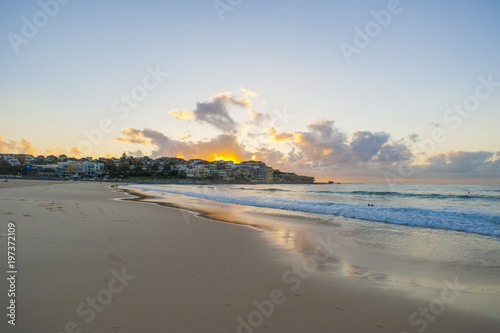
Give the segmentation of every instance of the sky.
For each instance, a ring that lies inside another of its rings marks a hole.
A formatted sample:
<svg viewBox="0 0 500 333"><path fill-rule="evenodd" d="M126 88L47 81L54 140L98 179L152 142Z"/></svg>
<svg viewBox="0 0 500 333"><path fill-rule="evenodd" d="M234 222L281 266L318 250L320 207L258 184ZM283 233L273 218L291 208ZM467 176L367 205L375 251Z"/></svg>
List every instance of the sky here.
<svg viewBox="0 0 500 333"><path fill-rule="evenodd" d="M185 158L261 160L278 169L313 176L318 180L367 181L500 182L500 26L498 1L442 1L420 0L356 1L228 0L156 1L41 0L37 1L0 1L0 14L0 152L102 157L119 156L124 152L136 156L179 156Z"/></svg>

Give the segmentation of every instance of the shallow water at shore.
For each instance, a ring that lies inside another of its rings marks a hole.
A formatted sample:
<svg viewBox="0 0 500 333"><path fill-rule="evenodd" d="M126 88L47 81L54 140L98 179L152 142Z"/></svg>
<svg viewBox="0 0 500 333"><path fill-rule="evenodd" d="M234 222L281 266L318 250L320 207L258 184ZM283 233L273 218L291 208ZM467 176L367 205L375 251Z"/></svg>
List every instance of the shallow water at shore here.
<svg viewBox="0 0 500 333"><path fill-rule="evenodd" d="M295 214L299 212L314 214L321 214L328 218L334 216L353 218L374 222L447 230L451 230L500 237L500 185L410 184L334 184L312 185L261 185L196 185L190 186L168 185L130 185L130 187L160 192L185 195L191 197L251 207L280 209L281 214Z"/></svg>

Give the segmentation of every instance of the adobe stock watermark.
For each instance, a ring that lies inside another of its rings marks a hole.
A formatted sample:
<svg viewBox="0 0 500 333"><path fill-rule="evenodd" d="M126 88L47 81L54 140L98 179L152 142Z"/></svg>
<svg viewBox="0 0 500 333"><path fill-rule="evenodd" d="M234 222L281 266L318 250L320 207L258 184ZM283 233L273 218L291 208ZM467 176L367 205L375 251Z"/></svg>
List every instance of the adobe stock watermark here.
<svg viewBox="0 0 500 333"><path fill-rule="evenodd" d="M469 118L471 114L479 109L481 102L488 100L500 85L500 81L494 81L491 73L486 79L483 75L478 77L479 84L475 88L473 93L465 97L461 103L456 103L451 107L445 110L443 114L443 120L447 123L452 124L451 129L455 131L461 127L463 120ZM424 140L417 144L420 153L430 154L435 153L436 145L444 143L449 138L445 130L440 127L433 128L433 130L429 139Z"/></svg>
<svg viewBox="0 0 500 333"><path fill-rule="evenodd" d="M426 330L430 323L434 322L438 316L444 312L447 304L453 303L461 293L467 289L466 287L458 284L457 278L455 278L453 284L446 279L445 283L448 288L441 291L440 296L435 298L429 302L426 306L422 306L410 315L408 320L410 325L415 328L417 333L422 333ZM410 333L406 331L401 331L401 333Z"/></svg>
<svg viewBox="0 0 500 333"><path fill-rule="evenodd" d="M476 87L473 94L469 95L463 99L462 103L455 103L452 108L447 109L443 114L443 120L447 123L453 123L452 128L453 130L457 130L462 124L462 120L469 118L472 112L477 111L482 101L488 100L500 85L500 81L494 81L491 73L487 78L480 76L478 78L479 83Z"/></svg>
<svg viewBox="0 0 500 333"><path fill-rule="evenodd" d="M282 284L283 282L291 292L297 291L303 282L310 278L312 274L318 270L320 263L324 262L334 255L334 250L340 246L333 241L331 235L327 235L326 240L320 237L317 238L317 245L313 253L310 257L305 257L299 264L295 264L284 272L281 277ZM238 324L236 331L238 333L253 333L256 328L262 326L267 318L271 317L276 310L278 305L282 305L286 302L287 298L283 289L277 288L270 291L269 298L261 301L254 300L253 304L256 309L245 316L238 316L236 320Z"/></svg>
<svg viewBox="0 0 500 333"><path fill-rule="evenodd" d="M164 80L169 74L169 73L162 71L158 64L154 69L150 66L145 67L147 74L143 77L142 82L131 89L129 93L124 93L113 101L111 105L111 111L117 116L119 120L125 120L130 114L132 109L137 108L139 104L145 100L153 90L157 89ZM110 133L115 129L114 121L110 118L106 117L101 119L96 128L89 130L84 129L82 132L86 139L79 142L76 147L78 148L83 156L90 156L93 147L101 145L105 135Z"/></svg>
<svg viewBox="0 0 500 333"><path fill-rule="evenodd" d="M274 108L270 111L272 111L270 125L280 131L286 130L283 127L286 125L290 125L292 119L296 118L296 114L288 113L286 104L281 110ZM280 123L277 126L276 123Z"/></svg>
<svg viewBox="0 0 500 333"><path fill-rule="evenodd" d="M76 309L76 313L81 317L86 317L83 321L87 324L91 323L96 317L96 312L102 312L107 305L110 304L113 299L114 295L119 294L123 291L125 287L129 285L129 281L135 280L135 276L129 275L125 272L125 268L122 268L121 272L118 272L112 268L111 272L113 276L109 281L107 287L98 291L95 297L87 297L86 301L79 304ZM63 332L62 330L57 333L79 333L83 332L82 328L74 321L70 321L65 324Z"/></svg>
<svg viewBox="0 0 500 333"><path fill-rule="evenodd" d="M36 37L41 29L47 25L53 17L54 17L59 13L61 6L67 4L72 0L41 0L37 3L41 10L34 13L30 19L26 17L21 17L22 25L20 33L8 32L7 37L14 52L18 55L21 45L29 44L29 41Z"/></svg>
<svg viewBox="0 0 500 333"><path fill-rule="evenodd" d="M364 25L363 29L357 26L353 29L355 33L352 44L344 42L339 44L342 53L348 64L352 62L353 55L359 55L363 49L369 46L373 39L379 35L383 29L389 26L392 21L393 17L399 14L404 10L400 0L389 0L386 8L378 11L372 10L370 13L373 18Z"/></svg>
<svg viewBox="0 0 500 333"><path fill-rule="evenodd" d="M189 211L185 209L180 209L181 216L185 223L188 225L191 223L191 219L198 215L193 211Z"/></svg>
<svg viewBox="0 0 500 333"><path fill-rule="evenodd" d="M234 11L236 7L238 7L244 1L242 0L216 0L212 2L212 4L220 20L223 21L224 19L224 14L229 11L230 12Z"/></svg>
<svg viewBox="0 0 500 333"><path fill-rule="evenodd" d="M264 132L262 132L252 135L251 145L256 148L267 145L269 143L268 138L269 138L270 130L273 130L278 135L286 131L286 127L292 124L292 120L296 118L296 114L289 112L286 105L280 109L276 108L272 108L268 114L266 114L268 121L264 127L261 123L256 124L252 124L258 128L256 131L264 129Z"/></svg>
<svg viewBox="0 0 500 333"><path fill-rule="evenodd" d="M452 131L456 131L462 126L464 119L468 119L471 115L479 109L482 103L493 96L500 86L500 81L494 81L493 75L490 74L486 77L481 75L477 79L479 83L475 87L474 92L464 98L460 103L456 103L452 106L444 111L442 117L445 123L450 125ZM444 128L440 127L435 127L428 138L416 143L417 148L415 154L422 154L431 155L435 152L438 145L442 144L448 140L449 136ZM386 183L402 182L414 173L414 167L405 160L397 165L397 175L390 173L385 174Z"/></svg>

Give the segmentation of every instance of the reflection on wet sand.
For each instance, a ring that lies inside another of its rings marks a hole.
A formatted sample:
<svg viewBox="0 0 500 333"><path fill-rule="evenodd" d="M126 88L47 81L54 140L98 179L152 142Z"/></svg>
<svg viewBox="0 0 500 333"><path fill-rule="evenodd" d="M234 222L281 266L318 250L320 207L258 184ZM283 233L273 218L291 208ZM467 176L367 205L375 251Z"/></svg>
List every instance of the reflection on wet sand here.
<svg viewBox="0 0 500 333"><path fill-rule="evenodd" d="M449 232L390 225L376 225L357 220L319 214L301 215L299 211L285 214L279 210L229 204L158 191L153 192L147 191L123 189L133 196L127 199L178 208L185 223L189 224L194 212L197 216L217 221L242 225L262 230L264 235L275 245L291 251L297 255L302 267L313 267L313 271L332 282L338 277L345 277L350 280L362 282L363 286L397 290L409 296L427 300L433 297L442 290L454 290L449 281L459 281L461 297L454 305L468 310L471 304L476 304L477 311L493 316L497 316L498 302L500 295L500 286L498 282L498 256L493 255L500 252L497 243L480 238L456 233L451 242ZM482 255L479 261L473 250L485 248L486 244L491 244L491 257ZM325 251L318 250L326 239L331 239L333 246Z"/></svg>
<svg viewBox="0 0 500 333"><path fill-rule="evenodd" d="M324 221L318 220L315 224L315 228L307 228L296 223L287 223L283 221L275 222L276 215L265 219L265 213L259 216L242 212L231 205L194 198L186 197L184 201L180 200L175 201L170 195L168 201L158 196L151 196L139 190L121 189L134 197L120 200L129 200L146 202L190 211L200 217L228 223L244 225L266 231L266 235L277 245L294 251L305 259L313 259L318 250L318 237L325 233L326 227ZM374 282L378 285L387 285L391 280L388 275L374 272L359 266L353 266L344 260L321 251L322 260L317 260L317 271L329 274L336 274ZM339 227L339 223L333 225L329 224L328 228ZM285 217L290 220L290 215ZM298 216L296 218L303 219Z"/></svg>

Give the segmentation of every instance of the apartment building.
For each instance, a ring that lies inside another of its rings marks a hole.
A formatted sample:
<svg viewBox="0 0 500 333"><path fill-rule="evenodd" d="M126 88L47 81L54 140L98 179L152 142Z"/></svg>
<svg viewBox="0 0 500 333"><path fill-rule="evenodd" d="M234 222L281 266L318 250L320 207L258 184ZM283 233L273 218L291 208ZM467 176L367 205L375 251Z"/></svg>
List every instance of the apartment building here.
<svg viewBox="0 0 500 333"><path fill-rule="evenodd" d="M21 165L21 164L17 158L13 156L15 154L2 154L0 159L7 161L11 166L17 166Z"/></svg>
<svg viewBox="0 0 500 333"><path fill-rule="evenodd" d="M30 165L34 163L35 162L35 158L31 155L25 154L0 154L1 158L8 161L11 165L11 166L24 165Z"/></svg>

